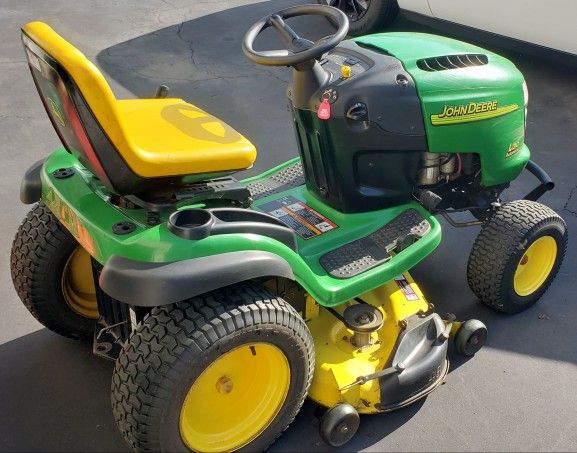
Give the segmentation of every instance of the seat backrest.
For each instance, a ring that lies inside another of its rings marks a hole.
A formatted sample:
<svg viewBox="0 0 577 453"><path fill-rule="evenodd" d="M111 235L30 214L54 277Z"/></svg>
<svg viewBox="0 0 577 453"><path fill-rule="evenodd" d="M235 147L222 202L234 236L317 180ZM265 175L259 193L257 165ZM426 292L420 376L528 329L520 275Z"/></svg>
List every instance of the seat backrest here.
<svg viewBox="0 0 577 453"><path fill-rule="evenodd" d="M78 50L59 35L44 22L31 22L22 27L22 39L33 78L43 103L55 129L67 150L74 155L107 186L112 190L121 194L134 193L134 189L139 185L139 177L133 173L121 156L117 149L128 147L118 116L115 97L110 87L97 67Z"/></svg>

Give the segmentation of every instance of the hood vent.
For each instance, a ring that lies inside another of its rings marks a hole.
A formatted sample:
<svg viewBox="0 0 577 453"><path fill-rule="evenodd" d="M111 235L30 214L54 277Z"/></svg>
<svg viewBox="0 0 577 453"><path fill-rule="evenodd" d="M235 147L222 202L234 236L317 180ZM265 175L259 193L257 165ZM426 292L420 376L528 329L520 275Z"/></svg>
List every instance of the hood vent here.
<svg viewBox="0 0 577 453"><path fill-rule="evenodd" d="M481 54L463 54L459 55L453 55L434 57L418 60L417 63L418 68L425 71L432 72L454 69L477 66L480 66L488 64L488 56Z"/></svg>

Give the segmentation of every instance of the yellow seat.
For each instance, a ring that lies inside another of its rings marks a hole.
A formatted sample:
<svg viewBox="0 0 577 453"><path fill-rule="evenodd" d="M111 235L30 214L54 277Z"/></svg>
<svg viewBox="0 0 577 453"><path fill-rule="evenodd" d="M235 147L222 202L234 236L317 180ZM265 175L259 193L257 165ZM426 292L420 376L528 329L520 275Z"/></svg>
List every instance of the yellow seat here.
<svg viewBox="0 0 577 453"><path fill-rule="evenodd" d="M116 105L123 131L127 138L128 147L121 153L131 167L141 176L152 177L181 174L212 173L249 168L253 164L256 157L255 147L231 126L198 108L180 99L149 99L117 100Z"/></svg>
<svg viewBox="0 0 577 453"><path fill-rule="evenodd" d="M85 124L86 120L82 116L83 109L76 104L80 118L98 161L93 163L88 153L81 150L77 154L87 154L85 162L91 162L94 167L102 166L106 175L111 176L119 162L125 162L133 176L144 178L158 178L200 174L218 175L252 167L256 157L256 149L247 139L227 124L179 98L117 100L101 72L77 49L66 41L46 24L41 22L30 22L23 27L23 33L34 43L25 43L31 67L37 65L39 75L46 72L42 67L48 65L56 73L62 72L62 67L80 92L91 114L113 146L109 146L123 158L115 161L108 156L103 156L104 151L98 147L99 140L96 132ZM55 126L61 121L64 127L67 118L61 110L68 114L66 100L60 102L43 99ZM65 83L52 80L54 89L60 93L58 86ZM41 49L34 54L34 44ZM72 103L78 104L73 95L71 95ZM47 79L56 77L43 75ZM43 58L40 53L51 58ZM76 127L74 134L78 135Z"/></svg>

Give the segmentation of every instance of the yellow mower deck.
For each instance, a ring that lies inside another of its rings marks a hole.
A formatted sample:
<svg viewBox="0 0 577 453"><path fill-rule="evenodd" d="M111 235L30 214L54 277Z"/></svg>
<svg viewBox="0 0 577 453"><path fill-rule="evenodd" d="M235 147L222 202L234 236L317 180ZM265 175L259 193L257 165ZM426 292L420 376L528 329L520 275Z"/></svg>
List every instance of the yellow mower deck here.
<svg viewBox="0 0 577 453"><path fill-rule="evenodd" d="M374 379L362 384L355 384L357 378L379 372L390 365L397 348L399 337L403 331L405 320L410 317L430 311L430 306L418 286L407 272L400 276L377 288L362 295L358 299L378 308L384 318L383 326L375 332L371 333L371 344L361 348L354 346L351 342L352 332L331 311L317 305L312 298L307 299L307 324L315 341L316 365L314 377L308 396L321 405L329 408L344 402L350 404L361 414L381 413L381 392L379 379ZM346 307L359 302L351 301L338 307L335 311L342 315Z"/></svg>

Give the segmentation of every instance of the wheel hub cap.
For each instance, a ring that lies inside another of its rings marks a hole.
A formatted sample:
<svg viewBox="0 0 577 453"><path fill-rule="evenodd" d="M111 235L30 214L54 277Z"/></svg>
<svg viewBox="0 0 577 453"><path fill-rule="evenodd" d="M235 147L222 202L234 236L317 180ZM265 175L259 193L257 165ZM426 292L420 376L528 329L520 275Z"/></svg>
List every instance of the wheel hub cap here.
<svg viewBox="0 0 577 453"><path fill-rule="evenodd" d="M77 247L69 257L64 267L62 274L62 293L65 301L70 308L79 315L91 319L98 319L98 308L96 298L96 292L93 277L91 259L89 254L81 247Z"/></svg>
<svg viewBox="0 0 577 453"><path fill-rule="evenodd" d="M514 276L514 290L520 296L527 296L537 291L546 281L554 265L557 255L557 244L554 238L550 236L544 236L539 238L531 244L519 261Z"/></svg>
<svg viewBox="0 0 577 453"><path fill-rule="evenodd" d="M183 403L180 416L180 433L185 444L194 451L211 452L234 451L248 444L262 433L275 418L286 399L290 384L290 367L284 353L276 346L266 343L258 343L237 347L219 357L206 368L192 385Z"/></svg>

